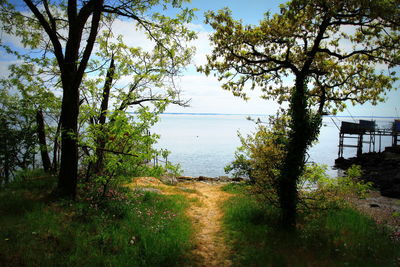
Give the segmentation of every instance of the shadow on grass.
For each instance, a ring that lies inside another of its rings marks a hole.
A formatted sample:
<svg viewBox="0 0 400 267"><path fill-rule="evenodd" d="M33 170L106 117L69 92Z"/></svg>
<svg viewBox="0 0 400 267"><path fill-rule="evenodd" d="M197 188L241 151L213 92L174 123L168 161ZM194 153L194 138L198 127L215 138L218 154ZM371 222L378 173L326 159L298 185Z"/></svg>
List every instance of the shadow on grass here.
<svg viewBox="0 0 400 267"><path fill-rule="evenodd" d="M227 201L224 206L225 214L224 222L226 230L227 239L231 240L233 249L232 260L236 266L364 266L399 266L400 246L389 239L387 231L382 227L377 225L370 219L349 208L335 210L314 212L301 216L297 233L288 233L277 227L278 209L271 207L266 207L262 205L249 195L239 194Z"/></svg>

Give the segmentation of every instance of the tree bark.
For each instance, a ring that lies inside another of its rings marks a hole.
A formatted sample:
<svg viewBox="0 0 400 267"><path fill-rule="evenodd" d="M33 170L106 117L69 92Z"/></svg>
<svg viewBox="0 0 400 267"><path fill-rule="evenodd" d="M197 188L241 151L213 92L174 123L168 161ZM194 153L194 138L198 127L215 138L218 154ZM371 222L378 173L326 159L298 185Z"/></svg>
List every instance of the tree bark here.
<svg viewBox="0 0 400 267"><path fill-rule="evenodd" d="M51 170L51 163L48 152L46 138L44 121L42 109L38 109L36 112L37 133L39 143L42 162L44 171L46 172L50 172Z"/></svg>
<svg viewBox="0 0 400 267"><path fill-rule="evenodd" d="M298 199L297 183L299 178L303 171L305 155L310 139L309 122L307 117L306 94L305 78L301 77L296 79L296 83L291 96L290 112L292 117L288 143L287 148L287 154L285 158L279 182L278 192L281 211L281 225L287 229L295 229L297 214L296 210Z"/></svg>
<svg viewBox="0 0 400 267"><path fill-rule="evenodd" d="M74 76L72 71L66 75L64 75L71 78L64 78L64 81L70 81L69 83L64 82L63 87L63 93L61 113L61 155L60 170L58 180L58 192L60 196L63 196L75 198L76 194L77 179L78 161L77 127L78 123L79 103L79 87L73 86Z"/></svg>
<svg viewBox="0 0 400 267"><path fill-rule="evenodd" d="M74 199L76 196L78 173L78 144L77 140L78 136L79 95L79 91L83 76L90 56L93 49L99 26L101 16L102 0L95 1L91 0L84 5L79 13L77 11L77 6L75 1L69 1L68 6L68 18L69 26L68 39L65 49L65 57L58 60L61 72L61 79L63 87L63 95L61 111L61 155L60 170L58 178L58 194L63 197L70 197ZM80 47L85 26L86 21L91 15L91 21L90 32L81 58L79 58Z"/></svg>

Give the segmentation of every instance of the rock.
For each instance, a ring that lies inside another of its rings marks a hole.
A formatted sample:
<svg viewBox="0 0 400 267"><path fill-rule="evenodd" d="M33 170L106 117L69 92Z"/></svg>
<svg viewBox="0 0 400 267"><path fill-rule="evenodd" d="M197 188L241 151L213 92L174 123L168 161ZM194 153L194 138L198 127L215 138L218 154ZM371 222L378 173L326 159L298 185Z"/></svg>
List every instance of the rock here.
<svg viewBox="0 0 400 267"><path fill-rule="evenodd" d="M165 184L168 185L176 185L178 183L178 179L174 176L162 176L161 178L160 176L160 181Z"/></svg>
<svg viewBox="0 0 400 267"><path fill-rule="evenodd" d="M347 159L340 158L335 161L335 165L339 168L344 169L348 169L351 165L356 164L361 166L363 173L361 179L365 181L372 182L380 191L383 196L395 198L400 198L400 154L398 154L396 149L391 150L387 150L381 153L366 153L361 155L360 157Z"/></svg>
<svg viewBox="0 0 400 267"><path fill-rule="evenodd" d="M162 194L162 191L158 189L154 188L142 187L144 188L136 188L135 191L138 192L150 192L158 194Z"/></svg>
<svg viewBox="0 0 400 267"><path fill-rule="evenodd" d="M392 184L391 186L383 187L380 188L380 191L383 197L384 196L393 198L397 198L400 199L400 184Z"/></svg>
<svg viewBox="0 0 400 267"><path fill-rule="evenodd" d="M218 179L216 180L223 182L230 182L231 180L231 178L227 176L220 176L216 178Z"/></svg>
<svg viewBox="0 0 400 267"><path fill-rule="evenodd" d="M191 181L196 180L196 178L189 176L178 176L180 177L176 177L178 181L181 180Z"/></svg>
<svg viewBox="0 0 400 267"><path fill-rule="evenodd" d="M240 182L246 180L244 178L240 177L235 177L231 179L231 181Z"/></svg>
<svg viewBox="0 0 400 267"><path fill-rule="evenodd" d="M214 178L203 176L199 176L198 179L200 181L216 181L216 179Z"/></svg>

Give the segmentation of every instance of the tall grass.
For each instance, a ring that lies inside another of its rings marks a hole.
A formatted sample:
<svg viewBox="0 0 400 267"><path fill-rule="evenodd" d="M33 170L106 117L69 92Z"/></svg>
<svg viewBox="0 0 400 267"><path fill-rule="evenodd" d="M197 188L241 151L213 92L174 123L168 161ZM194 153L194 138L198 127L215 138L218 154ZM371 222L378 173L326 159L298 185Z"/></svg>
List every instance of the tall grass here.
<svg viewBox="0 0 400 267"><path fill-rule="evenodd" d="M76 202L52 200L46 197L54 185L54 179L49 177L38 179L26 179L9 185L0 192L0 263L10 266L173 266L182 264L183 257L191 246L190 238L192 233L190 222L185 215L187 203L185 198L177 195L167 196L147 192L143 193L126 192L121 199L113 200L99 204L83 201Z"/></svg>
<svg viewBox="0 0 400 267"><path fill-rule="evenodd" d="M371 219L349 208L325 211L316 211L301 216L297 233L290 233L283 231L277 226L278 210L273 207L265 207L248 194L240 193L226 202L224 206L225 215L224 220L226 231L227 239L231 240L233 248L232 260L236 266L398 266L400 254L400 244L395 243L388 238L388 234L384 228L375 224Z"/></svg>

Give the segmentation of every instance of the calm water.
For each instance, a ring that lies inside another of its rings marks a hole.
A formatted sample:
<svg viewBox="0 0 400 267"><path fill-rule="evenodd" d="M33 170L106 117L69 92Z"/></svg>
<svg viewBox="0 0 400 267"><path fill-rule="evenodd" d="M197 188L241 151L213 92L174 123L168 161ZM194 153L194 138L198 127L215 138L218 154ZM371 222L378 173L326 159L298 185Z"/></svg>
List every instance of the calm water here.
<svg viewBox="0 0 400 267"><path fill-rule="evenodd" d="M191 176L205 176L214 177L226 175L223 168L234 159L234 153L240 142L237 136L238 131L244 135L255 131L256 127L254 122L246 120L247 115L211 115L175 114L163 114L159 123L153 128L153 132L157 133L161 135L159 142L158 147L170 150L171 154L168 160L174 163L179 163L184 171L184 175ZM340 127L340 120L354 122L353 118L336 118L325 117L318 144L314 145L309 152L309 161L333 166L338 152L338 146L339 132L334 122ZM355 148L345 148L344 153L345 158L355 156L356 151ZM387 126L393 119L376 119L378 126ZM382 137L382 147L389 145L391 141L390 137ZM328 173L332 176L337 176L337 171L330 168ZM364 151L368 151L367 145L364 145ZM347 144L352 141L346 140ZM252 116L254 119L258 116Z"/></svg>

